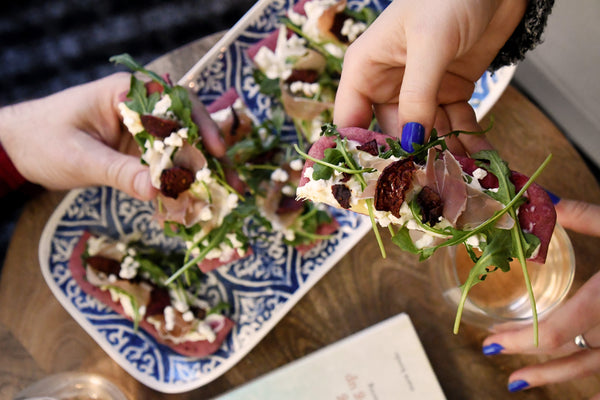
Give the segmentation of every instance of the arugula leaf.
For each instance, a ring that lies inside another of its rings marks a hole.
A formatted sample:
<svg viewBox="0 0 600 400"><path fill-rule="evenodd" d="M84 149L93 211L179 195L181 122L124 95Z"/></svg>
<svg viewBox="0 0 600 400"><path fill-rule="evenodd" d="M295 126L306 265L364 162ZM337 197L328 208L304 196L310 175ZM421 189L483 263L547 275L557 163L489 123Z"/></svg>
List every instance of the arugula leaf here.
<svg viewBox="0 0 600 400"><path fill-rule="evenodd" d="M253 72L253 76L255 81L259 86L259 91L265 95L272 96L276 98L280 98L281 94L280 81L279 79L272 79L267 77L263 72L256 68Z"/></svg>
<svg viewBox="0 0 600 400"><path fill-rule="evenodd" d="M148 70L138 63L128 54L124 53L125 54L116 55L109 58L109 61L117 64L121 64L133 71L140 72L148 76L155 81L159 83L164 87L169 86L165 79L159 75L152 71Z"/></svg>
<svg viewBox="0 0 600 400"><path fill-rule="evenodd" d="M493 234L488 236L487 243L480 257L470 271L466 281L459 287L462 291L454 326L454 333L458 332L459 326L467 296L471 288L484 280L488 273L492 272L499 269L505 272L509 271L510 267L509 263L511 260L510 256L512 247L512 236L510 231L504 230L496 229Z"/></svg>
<svg viewBox="0 0 600 400"><path fill-rule="evenodd" d="M378 15L377 11L374 10L368 7L364 7L358 11L351 10L350 8L347 8L342 12L346 15L357 21L363 22L367 25L371 25L374 22Z"/></svg>
<svg viewBox="0 0 600 400"><path fill-rule="evenodd" d="M141 114L146 114L151 113L155 105L160 98L160 93L153 93L152 95L148 96L146 87L144 83L133 75L132 74L130 82L130 89L127 95L127 97L132 100L126 102L128 108Z"/></svg>

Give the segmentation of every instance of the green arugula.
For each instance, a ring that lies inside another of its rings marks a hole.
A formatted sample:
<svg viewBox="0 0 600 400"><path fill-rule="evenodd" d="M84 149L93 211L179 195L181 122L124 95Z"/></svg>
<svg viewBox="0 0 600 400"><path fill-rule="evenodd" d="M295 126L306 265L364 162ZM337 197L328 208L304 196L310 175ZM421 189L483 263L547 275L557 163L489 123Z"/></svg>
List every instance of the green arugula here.
<svg viewBox="0 0 600 400"><path fill-rule="evenodd" d="M317 159L300 150L298 146L294 145L295 150L303 157L314 162L313 171L313 179L329 179L333 173L334 170L354 176L360 183L362 190L366 189L367 184L362 174L365 173L375 172L374 168L363 168L359 166L347 149L347 139L342 137L334 124L325 124L322 128L321 136L333 136L337 147L324 150L324 154L327 160L323 160ZM365 199L365 201L372 227L383 258L386 258L386 253L375 218L374 211L373 199Z"/></svg>
<svg viewBox="0 0 600 400"><path fill-rule="evenodd" d="M186 262L172 274L165 283L167 285L171 283L193 266L204 260L207 254L212 250L217 248L223 243L233 244L227 238L228 234L232 233L236 235L236 239L242 243L242 247L245 249L249 242L249 238L241 232L246 224L248 218L257 216L258 212L257 208L252 198L246 198L241 203L228 214L224 218L220 226L213 229L203 237L198 240L193 240L200 229L197 225L191 228L187 228L180 224L172 222L165 223L165 234L170 235L174 235L184 238L184 240L193 242L192 246L188 248L186 255ZM198 248L199 252L197 256L191 258L191 251ZM175 230L171 227L176 226Z"/></svg>

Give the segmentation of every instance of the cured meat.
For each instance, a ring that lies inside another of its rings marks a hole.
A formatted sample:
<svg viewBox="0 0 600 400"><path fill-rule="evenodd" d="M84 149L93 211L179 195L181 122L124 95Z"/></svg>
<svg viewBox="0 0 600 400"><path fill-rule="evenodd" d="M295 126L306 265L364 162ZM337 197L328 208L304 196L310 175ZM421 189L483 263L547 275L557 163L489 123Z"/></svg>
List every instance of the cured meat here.
<svg viewBox="0 0 600 400"><path fill-rule="evenodd" d="M531 259L533 262L544 263L547 255L549 243L553 233L556 222L556 212L552 201L545 190L536 183L532 183L525 194L526 202L521 205L518 210L519 223L524 231L531 233L540 239L540 246L537 251ZM515 186L515 191L519 191L530 178L525 175L511 170L510 180ZM498 188L498 178L493 174L488 172L479 182L482 187L489 189ZM478 167L474 159L466 157L457 158L466 173L472 174Z"/></svg>
<svg viewBox="0 0 600 400"><path fill-rule="evenodd" d="M547 255L549 245L554 229L556 222L556 212L552 201L545 190L534 182L527 190L525 194L526 202L519 207L518 213L519 223L524 231L531 233L540 239L540 245L538 251L531 259L533 262L544 263ZM529 178L523 174L513 171L511 175L511 180L515 186L517 192L525 185Z"/></svg>
<svg viewBox="0 0 600 400"><path fill-rule="evenodd" d="M423 210L423 220L433 226L440 218L439 207L443 208L441 216L457 229L472 230L491 218L495 213L503 209L504 205L475 186L469 185L464 174L470 175L474 179L478 179L481 186L485 188L498 187L498 179L490 173L474 173L478 168L475 160L465 157L455 156L447 151L441 152L433 148L429 150L426 164L415 169L409 179L400 179L401 173L387 173L385 169L392 168L400 163L382 159L381 165L371 159L368 166L380 171L376 191L373 191L372 178L367 179L367 187L356 198L361 199L375 198L375 210L387 211L400 221L407 221L399 214L402 204L416 196ZM540 239L541 244L530 260L544 263L556 219L556 215L553 205L546 192L534 183L526 193L526 202L518 208L518 214L520 225L523 230L531 233ZM389 148L386 139L396 139L385 135L360 128L343 128L338 130L340 137L360 143L356 148L373 156L380 146L384 152ZM335 136L323 136L313 144L308 153L313 158L322 160L325 156L325 150L336 146ZM334 206L342 206L313 194L320 187L311 185L309 189L297 191L301 197L312 199L311 195L320 197L314 201L321 201ZM515 223L508 213L503 215L495 224L495 228L510 229ZM299 187L300 189L312 180L307 174L307 168L314 168L314 162L307 158ZM510 178L518 191L529 178L514 171ZM416 228L410 228L412 236L420 245L430 240L423 236L423 232L412 232ZM361 213L367 213L365 206L356 205L348 208ZM418 198L424 187L428 187L426 194ZM339 178L331 183L332 187L340 183ZM429 245L440 242L434 238Z"/></svg>

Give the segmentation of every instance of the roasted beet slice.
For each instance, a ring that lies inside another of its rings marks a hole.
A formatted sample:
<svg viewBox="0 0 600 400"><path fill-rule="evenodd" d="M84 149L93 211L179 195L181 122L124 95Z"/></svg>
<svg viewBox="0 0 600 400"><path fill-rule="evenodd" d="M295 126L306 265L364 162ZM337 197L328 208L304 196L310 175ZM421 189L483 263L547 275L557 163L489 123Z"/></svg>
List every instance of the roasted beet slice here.
<svg viewBox="0 0 600 400"><path fill-rule="evenodd" d="M314 83L318 80L319 72L315 70L307 69L293 69L291 75L286 79L286 83L290 83L299 81L309 83Z"/></svg>
<svg viewBox="0 0 600 400"><path fill-rule="evenodd" d="M440 196L435 190L428 186L425 186L419 193L417 197L417 202L422 210L422 222L428 224L432 226L436 224L439 220L443 213L443 201Z"/></svg>
<svg viewBox="0 0 600 400"><path fill-rule="evenodd" d="M180 193L188 189L194 181L194 174L189 169L181 167L172 167L172 168L163 170L160 177L161 185L160 191L164 195L176 199Z"/></svg>
<svg viewBox="0 0 600 400"><path fill-rule="evenodd" d="M373 156L378 156L379 152L379 150L377 142L374 138L373 140L367 142L361 145L357 146L357 149L368 153Z"/></svg>
<svg viewBox="0 0 600 400"><path fill-rule="evenodd" d="M96 270L103 273L108 276L110 275L114 275L118 277L121 268L121 264L119 261L109 258L101 256L91 256L86 258L85 262L90 266Z"/></svg>
<svg viewBox="0 0 600 400"><path fill-rule="evenodd" d="M338 202L343 209L349 209L350 207L351 191L346 185L342 184L336 184L332 186L332 193L334 197Z"/></svg>
<svg viewBox="0 0 600 400"><path fill-rule="evenodd" d="M348 17L343 13L338 13L334 16L332 28L331 26L330 31L341 43L348 43L349 41L348 37L341 33L345 21Z"/></svg>
<svg viewBox="0 0 600 400"><path fill-rule="evenodd" d="M377 182L374 199L375 203L375 209L379 211L389 211L396 217L400 217L400 209L405 199L406 192L410 189L412 182L413 175L415 171L416 167L411 156L389 164L382 172Z"/></svg>
<svg viewBox="0 0 600 400"><path fill-rule="evenodd" d="M162 139L168 137L171 133L180 129L181 127L178 122L173 120L162 118L157 117L152 115L141 115L140 118L143 126L145 130L153 136Z"/></svg>
<svg viewBox="0 0 600 400"><path fill-rule="evenodd" d="M151 292L150 296L150 300L147 306L146 311L146 315L149 316L160 314L162 314L165 308L171 304L171 301L169 293L165 288L154 286Z"/></svg>
<svg viewBox="0 0 600 400"><path fill-rule="evenodd" d="M295 197L283 195L280 200L275 214L285 214L297 211L304 207L304 201L300 200L296 200Z"/></svg>

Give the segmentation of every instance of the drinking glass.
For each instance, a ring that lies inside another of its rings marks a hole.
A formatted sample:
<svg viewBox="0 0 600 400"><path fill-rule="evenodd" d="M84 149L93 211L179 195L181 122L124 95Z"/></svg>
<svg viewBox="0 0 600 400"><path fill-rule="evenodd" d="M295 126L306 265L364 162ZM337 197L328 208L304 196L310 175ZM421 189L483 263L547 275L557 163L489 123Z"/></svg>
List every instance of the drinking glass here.
<svg viewBox="0 0 600 400"><path fill-rule="evenodd" d="M471 288L464 306L461 323L466 323L490 330L500 324L519 326L532 323L532 312L521 266L518 260L513 260L509 273L499 270L489 273L484 281ZM543 319L565 299L573 282L575 270L575 259L572 244L565 230L557 224L550 242L545 265L528 261L527 268L533 290L539 320ZM473 264L463 244L439 250L432 259L431 268L431 278L452 311L456 312L461 296L460 286L466 279Z"/></svg>
<svg viewBox="0 0 600 400"><path fill-rule="evenodd" d="M34 383L16 395L15 400L64 400L83 399L106 400L127 400L127 397L122 393L118 387L100 375L90 373L66 372L48 376Z"/></svg>

